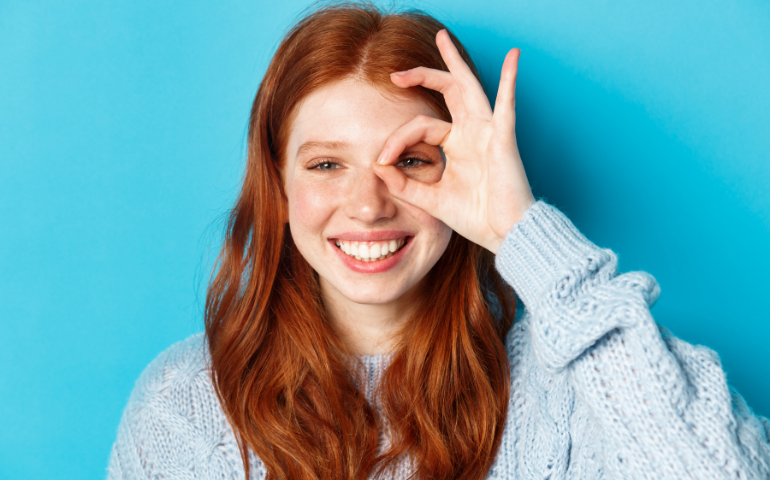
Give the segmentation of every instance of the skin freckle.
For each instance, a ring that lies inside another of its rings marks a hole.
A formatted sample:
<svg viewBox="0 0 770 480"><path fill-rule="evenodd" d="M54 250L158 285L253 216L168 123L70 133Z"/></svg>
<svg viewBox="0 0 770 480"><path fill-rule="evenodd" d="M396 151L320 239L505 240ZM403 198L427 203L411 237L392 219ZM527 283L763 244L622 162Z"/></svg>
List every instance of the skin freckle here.
<svg viewBox="0 0 770 480"><path fill-rule="evenodd" d="M387 311L405 312L426 275L447 248L452 232L445 224L418 208L394 198L372 168L389 137L399 128L418 115L437 116L423 100L416 98L388 98L369 84L347 79L312 92L299 106L289 132L286 151L294 153L287 156L283 175L288 205L290 232L299 251L317 273L325 297L338 306L354 309L362 305L385 306ZM401 262L390 270L374 275L353 272L341 261L330 238L343 233L365 233L379 231L407 232L410 247ZM429 183L439 182L444 168L440 147L419 143L410 146L400 155L399 162L412 157L412 163L396 166L408 177Z"/></svg>

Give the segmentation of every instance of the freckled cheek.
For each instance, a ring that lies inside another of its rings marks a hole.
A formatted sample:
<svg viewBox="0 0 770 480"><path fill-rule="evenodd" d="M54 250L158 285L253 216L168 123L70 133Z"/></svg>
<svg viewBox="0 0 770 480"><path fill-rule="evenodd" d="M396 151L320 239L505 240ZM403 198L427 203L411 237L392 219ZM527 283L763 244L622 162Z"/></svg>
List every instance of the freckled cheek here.
<svg viewBox="0 0 770 480"><path fill-rule="evenodd" d="M320 234L326 222L334 211L336 202L334 189L313 184L309 184L297 182L287 192L289 207L290 224L293 231L301 231L306 234Z"/></svg>
<svg viewBox="0 0 770 480"><path fill-rule="evenodd" d="M439 255L443 253L447 246L452 234L452 230L443 222L428 214L426 212L408 204L403 204L402 208L408 212L420 229L420 232L430 251L439 250L435 252Z"/></svg>

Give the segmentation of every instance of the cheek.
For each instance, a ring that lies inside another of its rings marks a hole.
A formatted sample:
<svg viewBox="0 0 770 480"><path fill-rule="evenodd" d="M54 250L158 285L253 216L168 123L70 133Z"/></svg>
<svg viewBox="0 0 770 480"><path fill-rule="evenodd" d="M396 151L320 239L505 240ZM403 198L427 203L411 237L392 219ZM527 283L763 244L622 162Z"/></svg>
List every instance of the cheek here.
<svg viewBox="0 0 770 480"><path fill-rule="evenodd" d="M295 182L287 188L290 227L293 233L310 234L319 233L328 218L334 210L334 190L311 182Z"/></svg>
<svg viewBox="0 0 770 480"><path fill-rule="evenodd" d="M409 213L420 227L420 231L430 248L431 253L440 256L446 249L452 234L451 228L441 221L421 210L409 204L402 204L404 209Z"/></svg>

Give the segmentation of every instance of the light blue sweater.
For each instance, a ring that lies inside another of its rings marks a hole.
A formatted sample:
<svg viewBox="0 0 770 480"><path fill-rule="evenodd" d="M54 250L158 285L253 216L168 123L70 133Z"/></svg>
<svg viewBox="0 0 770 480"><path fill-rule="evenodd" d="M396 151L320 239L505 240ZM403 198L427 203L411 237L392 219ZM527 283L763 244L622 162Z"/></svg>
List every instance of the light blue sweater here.
<svg viewBox="0 0 770 480"><path fill-rule="evenodd" d="M739 394L728 387L716 352L681 341L653 321L648 309L658 298L659 288L653 277L640 271L617 275L617 257L610 250L600 249L586 239L560 211L541 201L534 204L508 234L496 258L496 267L521 298L526 309L511 330L506 342L511 366L511 398L502 443L488 479L770 479L770 420L754 415ZM123 416L109 464L109 479L169 478L202 479L240 479L245 477L234 434L218 402L209 373L204 339L201 333L169 348L150 364L137 383ZM371 392L387 365L384 356L363 358L370 375L363 388L368 400L377 406ZM260 460L251 454L252 478L263 478L266 472ZM404 463L395 477L406 478L410 466Z"/></svg>

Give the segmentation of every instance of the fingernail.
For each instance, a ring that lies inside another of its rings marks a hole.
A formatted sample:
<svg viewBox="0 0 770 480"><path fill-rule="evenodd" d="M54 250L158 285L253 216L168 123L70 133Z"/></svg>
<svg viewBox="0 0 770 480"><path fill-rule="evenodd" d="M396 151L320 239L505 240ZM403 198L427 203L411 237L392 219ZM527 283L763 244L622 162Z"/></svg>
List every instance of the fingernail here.
<svg viewBox="0 0 770 480"><path fill-rule="evenodd" d="M384 165L385 164L385 160L387 157L388 152L385 148L381 153L376 162L376 163L380 165Z"/></svg>
<svg viewBox="0 0 770 480"><path fill-rule="evenodd" d="M401 76L407 73L410 70L408 70L404 71L394 72L390 74L391 76L394 75Z"/></svg>

